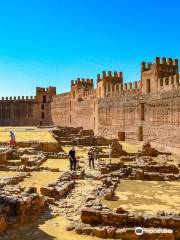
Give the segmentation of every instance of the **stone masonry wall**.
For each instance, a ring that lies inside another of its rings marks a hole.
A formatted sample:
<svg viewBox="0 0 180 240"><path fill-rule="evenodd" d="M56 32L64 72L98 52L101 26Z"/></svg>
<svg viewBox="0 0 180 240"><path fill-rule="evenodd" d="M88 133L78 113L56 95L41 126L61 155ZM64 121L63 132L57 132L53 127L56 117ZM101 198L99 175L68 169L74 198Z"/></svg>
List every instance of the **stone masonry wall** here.
<svg viewBox="0 0 180 240"><path fill-rule="evenodd" d="M136 122L138 121L139 117L138 108L138 104L137 100L129 99L129 101L127 97L107 97L109 98L100 99L98 102L98 134L99 134L105 137L117 138L118 134L118 132L126 132L126 136L128 136L132 138L136 138Z"/></svg>
<svg viewBox="0 0 180 240"><path fill-rule="evenodd" d="M133 93L126 94L119 96L110 96L102 98L94 98L84 99L80 101L73 101L69 96L67 101L66 97L61 98L61 100L53 101L52 105L55 110L56 115L56 125L65 126L82 127L85 129L94 129L96 134L106 137L117 138L119 132L125 132L127 140L128 139L138 140L138 130L141 125L143 129L143 140L159 141L160 140L166 144L170 144L171 146L178 147L180 132L180 88L179 85L176 89L168 91L149 94Z"/></svg>
<svg viewBox="0 0 180 240"><path fill-rule="evenodd" d="M87 99L79 101L72 99L70 93L65 93L67 94L61 94L54 97L53 96L53 101L51 105L52 111L52 117L53 121L56 126L69 127L67 126L75 127L79 127L83 126L84 129L94 129L95 126L96 128L96 121L95 117L96 113L96 99Z"/></svg>
<svg viewBox="0 0 180 240"><path fill-rule="evenodd" d="M28 126L47 125L51 125L52 123L51 106L50 104L52 100L52 96L56 94L56 88L52 87L48 87L47 89L38 87L36 89L36 96L34 97L22 96L21 98L20 96L16 97L5 97L7 98L2 97L0 100L0 126Z"/></svg>
<svg viewBox="0 0 180 240"><path fill-rule="evenodd" d="M51 108L52 120L54 124L54 125L59 126L66 127L71 125L70 120L70 110L71 100L70 93L63 93L65 94L60 94L53 97L53 102L51 104Z"/></svg>
<svg viewBox="0 0 180 240"><path fill-rule="evenodd" d="M13 126L33 125L32 124L38 125L39 123L37 117L35 117L35 113L34 111L36 107L36 103L35 103L34 99L30 100L22 100L18 101L14 100L1 100L0 103L0 125L3 126L8 126L6 125Z"/></svg>
<svg viewBox="0 0 180 240"><path fill-rule="evenodd" d="M178 63L178 59L164 58L160 59L158 56L153 63L142 62L141 67L141 75L140 80L128 83L123 83L123 72L102 71L102 75L97 74L97 85L94 89L94 84L92 79L77 78L77 80L71 82L71 89L69 92L57 95L55 87L43 88L36 88L36 96L30 99L22 97L5 99L0 100L0 125L4 126L43 125L52 125L66 127L82 127L85 129L93 129L96 135L113 138L118 138L118 132L125 132L126 139L145 140L149 140L158 143L160 142L167 146L180 147L180 87Z"/></svg>

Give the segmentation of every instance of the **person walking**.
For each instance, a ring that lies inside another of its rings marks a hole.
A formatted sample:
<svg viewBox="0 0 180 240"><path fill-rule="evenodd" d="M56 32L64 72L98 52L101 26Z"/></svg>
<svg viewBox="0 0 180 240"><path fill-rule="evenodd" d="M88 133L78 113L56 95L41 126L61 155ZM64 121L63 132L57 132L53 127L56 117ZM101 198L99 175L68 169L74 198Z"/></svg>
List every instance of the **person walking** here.
<svg viewBox="0 0 180 240"><path fill-rule="evenodd" d="M91 166L92 166L94 170L94 161L95 157L93 149L94 148L90 148L90 149L88 153L89 164L89 168L91 168Z"/></svg>
<svg viewBox="0 0 180 240"><path fill-rule="evenodd" d="M16 141L14 132L12 131L10 131L10 146L15 146L16 145Z"/></svg>
<svg viewBox="0 0 180 240"><path fill-rule="evenodd" d="M70 170L73 171L73 170L76 171L77 159L76 161L75 151L75 147L73 146L71 150L69 152L69 156L70 166Z"/></svg>

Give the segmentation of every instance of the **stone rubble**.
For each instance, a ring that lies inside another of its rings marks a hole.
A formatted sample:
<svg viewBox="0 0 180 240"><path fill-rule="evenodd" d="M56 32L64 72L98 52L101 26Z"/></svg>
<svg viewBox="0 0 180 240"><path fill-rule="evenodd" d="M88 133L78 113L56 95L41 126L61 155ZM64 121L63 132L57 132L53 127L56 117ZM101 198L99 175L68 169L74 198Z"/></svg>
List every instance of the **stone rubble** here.
<svg viewBox="0 0 180 240"><path fill-rule="evenodd" d="M57 199L59 199L67 196L70 192L75 186L75 184L73 176L70 172L65 172L56 182L52 183L50 183L46 186L40 188L41 193L42 195Z"/></svg>
<svg viewBox="0 0 180 240"><path fill-rule="evenodd" d="M127 152L123 150L122 146L119 142L118 140L113 140L113 141L111 145L112 150L111 151L111 157L113 158L117 158L123 155L127 155Z"/></svg>
<svg viewBox="0 0 180 240"><path fill-rule="evenodd" d="M28 223L37 219L44 210L48 207L50 212L53 216L63 215L70 223L66 228L67 231L74 231L79 234L84 234L102 238L117 239L139 239L133 230L137 226L141 226L148 229L156 228L172 230L172 233L162 234L152 233L143 235L143 239L151 240L160 239L177 239L180 237L178 232L180 228L180 214L160 212L155 216L150 216L137 214L126 211L120 205L117 209L111 210L102 204L102 199L109 201L114 201L118 200L116 193L117 186L121 183L121 179L145 180L150 181L171 181L180 180L179 166L168 159L168 155L159 152L148 143L143 144L142 152L128 154L122 147L118 140L112 140L101 137L95 136L93 130L85 130L81 128L57 128L52 130L52 133L61 145L72 144L80 146L96 146L98 153L98 160L95 161L95 169L89 169L87 157L81 156L78 160L78 170L75 172L66 171L56 181L40 188L41 194L38 194L36 188L32 186L28 189L23 188L16 184L30 176L32 171L50 171L59 172L59 168L47 167L41 166L48 158L57 159L67 159L69 155L59 148L59 152L49 146L45 152L34 143L31 147L25 148L8 149L4 155L4 150L0 151L0 169L2 171L18 171L23 172L13 177L7 177L1 178L0 185L0 232L4 232L8 229L17 227L21 224ZM112 147L111 157L114 158L111 162L106 159L102 160L102 158L109 158L107 147L110 143ZM105 152L102 146L106 146ZM85 192L83 186L86 185Z"/></svg>
<svg viewBox="0 0 180 240"><path fill-rule="evenodd" d="M0 207L1 205L0 212L0 233L8 229L10 229L18 226L22 224L30 222L36 220L39 216L44 210L44 209L48 207L46 199L38 194L36 189L28 189L27 191L23 191L23 190L16 186L17 187L8 186L10 187L5 187L0 189Z"/></svg>

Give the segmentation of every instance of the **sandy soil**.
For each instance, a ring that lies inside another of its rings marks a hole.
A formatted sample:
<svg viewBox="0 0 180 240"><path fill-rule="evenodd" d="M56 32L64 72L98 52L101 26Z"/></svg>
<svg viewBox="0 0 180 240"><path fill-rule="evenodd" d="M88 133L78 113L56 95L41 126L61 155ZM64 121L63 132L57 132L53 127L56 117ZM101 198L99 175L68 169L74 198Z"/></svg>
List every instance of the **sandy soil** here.
<svg viewBox="0 0 180 240"><path fill-rule="evenodd" d="M39 129L35 127L0 127L0 142L9 142L10 138L9 135L9 131L11 130L15 133L16 137L16 141L23 142L32 141L49 142L56 142L56 141L49 132L49 130L47 129Z"/></svg>
<svg viewBox="0 0 180 240"><path fill-rule="evenodd" d="M48 220L44 220L42 219L24 227L21 227L16 234L15 234L17 238L15 239L32 240L96 240L100 239L100 238L89 236L76 234L74 231L66 231L66 227L69 223L65 218L61 216L56 217ZM46 218L46 217L47 216L43 217Z"/></svg>
<svg viewBox="0 0 180 240"><path fill-rule="evenodd" d="M126 142L122 141L124 142L119 141L121 142L118 142L122 145L123 149L124 150L130 153L136 153L140 150L142 149L142 145L141 143L139 144L132 143ZM109 153L109 146L102 146L103 152L105 153Z"/></svg>
<svg viewBox="0 0 180 240"><path fill-rule="evenodd" d="M69 170L69 159L47 159L46 162L45 162L41 165L44 167L55 168L59 168L61 170L65 171Z"/></svg>
<svg viewBox="0 0 180 240"><path fill-rule="evenodd" d="M19 172L9 171L0 171L0 178L3 177L13 177L17 175L18 173Z"/></svg>
<svg viewBox="0 0 180 240"><path fill-rule="evenodd" d="M142 144L140 143L141 144L136 144L124 142L120 142L120 143L123 147L123 151L124 150L130 153L136 153L140 150L142 149Z"/></svg>
<svg viewBox="0 0 180 240"><path fill-rule="evenodd" d="M40 187L44 186L42 185L47 185L48 183L56 181L58 177L60 177L62 173L58 172L48 172L44 171L42 172L31 172L32 177L31 175L30 177L25 179L23 182L19 183L20 186L28 188L28 187L33 186L37 187L38 192L40 192Z"/></svg>
<svg viewBox="0 0 180 240"><path fill-rule="evenodd" d="M103 203L110 208L114 208L121 207L131 212L142 213L155 214L159 211L174 212L180 213L180 199L179 194L180 182L173 182L151 181L127 180L122 180L118 187L115 194L119 197L119 201L110 201L102 200Z"/></svg>
<svg viewBox="0 0 180 240"><path fill-rule="evenodd" d="M40 229L45 232L49 235L55 237L56 240L68 240L72 239L77 240L92 240L101 239L99 238L90 236L80 235L79 235L72 231L70 232L66 231L65 228L68 224L68 223L63 217L59 216L55 218L47 221L45 224L39 226Z"/></svg>

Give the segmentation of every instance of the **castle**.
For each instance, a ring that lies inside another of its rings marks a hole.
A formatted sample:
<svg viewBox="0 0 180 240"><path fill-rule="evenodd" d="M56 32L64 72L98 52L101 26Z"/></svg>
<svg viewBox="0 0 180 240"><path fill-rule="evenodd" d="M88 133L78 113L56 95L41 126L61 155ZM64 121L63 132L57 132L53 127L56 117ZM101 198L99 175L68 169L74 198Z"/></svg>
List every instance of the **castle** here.
<svg viewBox="0 0 180 240"><path fill-rule="evenodd" d="M21 96L15 97L2 97L0 100L0 126L26 126L47 125L52 124L51 111L51 107L52 97L57 94L56 93L56 88L54 87L50 87L46 89L44 88L37 87L36 90L36 95L34 98L33 96L29 97L28 96L24 97L25 96L19 97Z"/></svg>
<svg viewBox="0 0 180 240"><path fill-rule="evenodd" d="M180 135L180 90L179 77L178 60L170 58L162 58L156 57L155 62L141 63L141 75L139 81L123 83L123 72L102 71L102 75L97 74L97 85L95 89L93 79L83 79L71 80L71 91L60 94L56 94L56 87L50 87L46 89L42 88L36 88L36 97L1 98L0 103L0 126L19 126L42 125L68 126L77 127L81 126L85 129L94 129L95 133L102 136L115 137L125 138L142 140L145 139L155 139L160 137L165 138L169 135L174 136Z"/></svg>

